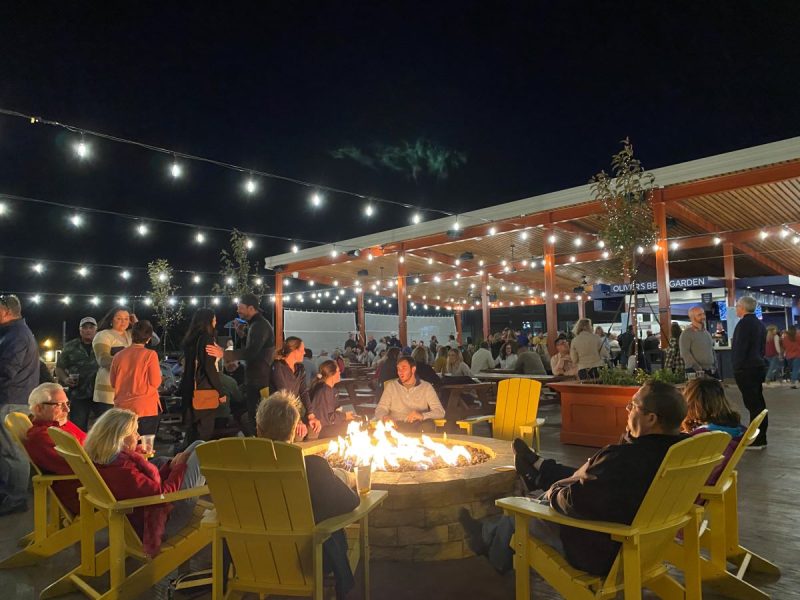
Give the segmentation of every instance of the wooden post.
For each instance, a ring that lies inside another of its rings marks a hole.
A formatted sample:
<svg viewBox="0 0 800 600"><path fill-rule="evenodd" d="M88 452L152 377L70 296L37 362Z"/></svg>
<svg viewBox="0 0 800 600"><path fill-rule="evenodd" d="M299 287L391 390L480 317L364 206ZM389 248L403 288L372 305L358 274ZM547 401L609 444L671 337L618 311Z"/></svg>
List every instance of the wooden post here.
<svg viewBox="0 0 800 600"><path fill-rule="evenodd" d="M363 290L357 294L357 324L359 332L359 336L362 344L366 347L367 340L366 337L365 321L364 298Z"/></svg>
<svg viewBox="0 0 800 600"><path fill-rule="evenodd" d="M407 303L406 272L404 257L404 251L398 252L397 269L397 301L398 307L399 335L399 339L403 347L408 346L407 333Z"/></svg>
<svg viewBox="0 0 800 600"><path fill-rule="evenodd" d="M735 285L735 280L734 245L730 242L723 242L723 249L724 275L726 285L728 310L732 310L735 306L736 302Z"/></svg>
<svg viewBox="0 0 800 600"><path fill-rule="evenodd" d="M555 251L555 243L551 241L551 236L555 234L553 228L547 227L544 232L544 278L546 317L547 341L548 350L551 356L555 356L556 351L555 346L555 340L557 336L558 327L557 306L555 295L555 261L554 257Z"/></svg>
<svg viewBox="0 0 800 600"><path fill-rule="evenodd" d="M669 347L671 324L671 309L669 275L668 246L666 216L666 207L663 201L663 189L654 190L653 203L653 209L655 224L658 232L657 249L655 253L656 281L658 293L658 317L661 328L660 336L661 348L665 349Z"/></svg>
<svg viewBox="0 0 800 600"><path fill-rule="evenodd" d="M283 322L283 275L276 273L275 278L275 317L274 321L275 329L275 342L276 348L282 347L284 331Z"/></svg>
<svg viewBox="0 0 800 600"><path fill-rule="evenodd" d="M456 329L456 338L457 342L461 347L462 343L462 311L457 309L454 313Z"/></svg>
<svg viewBox="0 0 800 600"><path fill-rule="evenodd" d="M577 303L578 313L578 319L582 319L586 318L585 309L585 303L582 296L580 295L579 294Z"/></svg>
<svg viewBox="0 0 800 600"><path fill-rule="evenodd" d="M490 344L489 338L491 333L490 328L490 310L489 303L488 280L488 273L484 270L481 277L482 316L483 340Z"/></svg>

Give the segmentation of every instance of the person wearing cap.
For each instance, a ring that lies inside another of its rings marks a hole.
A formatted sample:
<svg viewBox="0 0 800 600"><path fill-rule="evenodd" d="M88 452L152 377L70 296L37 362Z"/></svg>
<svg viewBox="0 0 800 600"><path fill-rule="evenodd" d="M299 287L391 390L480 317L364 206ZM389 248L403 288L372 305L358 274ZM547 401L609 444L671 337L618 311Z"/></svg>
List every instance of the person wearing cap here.
<svg viewBox="0 0 800 600"><path fill-rule="evenodd" d="M261 398L261 390L269 387L271 366L275 349L275 338L272 326L263 315L259 305L259 299L255 294L247 293L241 296L237 309L238 315L249 323L245 347L234 350L224 350L215 344L207 345L206 350L209 355L216 357L222 357L226 363L237 361L245 361L245 397L249 419L249 425L254 435L255 413Z"/></svg>
<svg viewBox="0 0 800 600"><path fill-rule="evenodd" d="M91 412L94 387L98 365L92 349L92 343L97 331L97 323L94 317L88 316L81 319L79 325L79 336L67 342L59 356L56 365L56 378L61 385L67 388L67 395L70 401L70 412L69 417L72 422L85 432L88 428L88 423Z"/></svg>

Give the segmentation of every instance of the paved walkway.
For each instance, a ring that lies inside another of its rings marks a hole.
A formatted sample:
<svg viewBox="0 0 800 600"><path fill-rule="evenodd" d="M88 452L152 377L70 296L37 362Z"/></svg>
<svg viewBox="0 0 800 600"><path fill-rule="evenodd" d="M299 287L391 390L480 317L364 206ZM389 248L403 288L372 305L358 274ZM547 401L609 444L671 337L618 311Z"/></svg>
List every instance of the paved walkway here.
<svg viewBox="0 0 800 600"><path fill-rule="evenodd" d="M800 597L800 573L796 558L800 553L800 532L795 525L800 516L800 504L797 500L800 489L800 472L794 466L800 464L800 446L797 442L797 432L800 428L800 391L787 388L768 388L766 394L770 415L769 448L762 452L747 452L740 465L740 518L741 536L745 546L781 565L783 576L776 582L761 583L760 587L777 599ZM439 600L479 598L483 600L514 598L513 574L498 575L482 557L462 560L431 563L393 563L372 561L372 598L406 600L433 597ZM3 596L20 600L37 598L39 591L78 562L78 552L73 548L35 567L0 572L0 589L6 590ZM592 449L561 445L558 440L559 418L558 406L543 406L542 411L549 421L543 429L543 454L569 464L579 464L592 453ZM32 529L32 513L0 518L0 558L12 554L16 540ZM551 599L560 597L539 578L533 576L533 598ZM163 583L142 598L167 598L167 586ZM740 394L734 385L727 389L733 404L743 411ZM205 558L201 555L191 562L200 569ZM209 598L211 594L205 593L193 597ZM63 598L84 598L75 594ZM718 598L707 593L705 598Z"/></svg>

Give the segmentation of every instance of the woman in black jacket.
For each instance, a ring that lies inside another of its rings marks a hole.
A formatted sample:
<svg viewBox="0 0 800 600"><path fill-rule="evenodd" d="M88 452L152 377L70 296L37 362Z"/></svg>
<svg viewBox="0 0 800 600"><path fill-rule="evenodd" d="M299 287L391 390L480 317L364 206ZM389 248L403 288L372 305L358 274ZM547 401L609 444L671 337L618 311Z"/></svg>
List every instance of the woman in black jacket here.
<svg viewBox="0 0 800 600"><path fill-rule="evenodd" d="M310 399L311 412L316 415L323 426L318 437L322 438L342 436L346 434L347 425L352 416L342 412L339 408L338 394L334 386L341 380L339 368L334 360L327 360L320 364L318 373L311 384Z"/></svg>
<svg viewBox="0 0 800 600"><path fill-rule="evenodd" d="M275 352L274 361L271 368L270 387L270 394L282 390L290 393L296 396L302 405L298 409L301 414L302 421L298 424L297 439L302 440L306 435L308 429L317 435L321 429L322 425L317 417L311 409L309 393L305 381L305 371L302 363L305 353L305 349L302 339L290 335L285 341L282 347Z"/></svg>
<svg viewBox="0 0 800 600"><path fill-rule="evenodd" d="M215 418L228 416L230 414L224 391L216 364L216 360L206 352L206 345L216 344L216 317L212 309L202 308L195 312L182 345L184 354L184 369L180 389L184 408L191 415L190 442L197 439L208 440L213 436ZM192 405L192 398L196 383L197 389L216 389L221 403L219 409L195 410Z"/></svg>

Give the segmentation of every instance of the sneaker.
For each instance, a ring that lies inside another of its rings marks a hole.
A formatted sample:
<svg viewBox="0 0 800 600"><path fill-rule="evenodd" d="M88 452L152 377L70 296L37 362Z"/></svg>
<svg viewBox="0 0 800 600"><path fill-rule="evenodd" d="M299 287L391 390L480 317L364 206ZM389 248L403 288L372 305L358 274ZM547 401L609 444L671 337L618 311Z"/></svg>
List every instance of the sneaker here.
<svg viewBox="0 0 800 600"><path fill-rule="evenodd" d="M515 438L512 443L512 447L516 456L532 465L536 463L539 458L538 454L534 451L520 438Z"/></svg>
<svg viewBox="0 0 800 600"><path fill-rule="evenodd" d="M746 450L759 451L765 450L767 446L767 442L763 442L761 443L754 443L750 445L745 448Z"/></svg>
<svg viewBox="0 0 800 600"><path fill-rule="evenodd" d="M465 538L467 545L472 552L479 556L488 554L488 546L482 536L482 526L481 522L473 518L467 509L462 507L459 511L458 518L459 522L464 529L466 535Z"/></svg>

